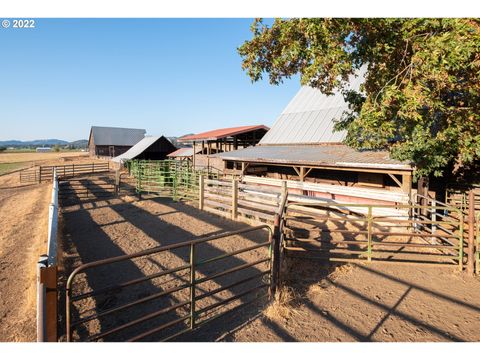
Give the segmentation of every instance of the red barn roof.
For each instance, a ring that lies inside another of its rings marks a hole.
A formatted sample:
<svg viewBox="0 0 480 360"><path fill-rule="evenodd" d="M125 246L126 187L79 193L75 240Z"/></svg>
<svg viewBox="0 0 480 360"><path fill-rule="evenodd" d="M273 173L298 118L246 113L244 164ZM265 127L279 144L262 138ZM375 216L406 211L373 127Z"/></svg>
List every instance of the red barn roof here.
<svg viewBox="0 0 480 360"><path fill-rule="evenodd" d="M268 131L270 129L264 125L253 125L251 126L245 126L226 128L218 129L214 130L193 135L185 136L177 140L181 141L216 140L223 138L241 134L256 130L263 129Z"/></svg>

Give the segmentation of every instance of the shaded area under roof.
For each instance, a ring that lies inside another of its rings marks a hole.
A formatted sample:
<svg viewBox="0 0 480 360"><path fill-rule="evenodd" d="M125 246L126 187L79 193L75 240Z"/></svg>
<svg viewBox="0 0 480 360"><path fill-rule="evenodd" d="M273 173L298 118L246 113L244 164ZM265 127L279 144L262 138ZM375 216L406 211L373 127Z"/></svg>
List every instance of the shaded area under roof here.
<svg viewBox="0 0 480 360"><path fill-rule="evenodd" d="M359 151L342 144L324 144L326 145L296 146L292 145L276 146L272 145L264 146L249 147L244 149L219 154L212 156L233 161L283 165L322 166L352 168L372 168L381 169L412 170L412 166L408 163L389 158L389 153L385 151Z"/></svg>
<svg viewBox="0 0 480 360"><path fill-rule="evenodd" d="M331 95L325 95L320 90L307 86L302 86L301 88L274 123L272 127L260 141L259 145L304 144L340 143L344 140L346 134L344 131L336 132L333 130L334 124L334 120L339 120L344 112L348 109L348 105L345 101L343 95L338 91ZM364 80L366 66L358 71L358 76L350 76L348 89L359 91L361 85Z"/></svg>
<svg viewBox="0 0 480 360"><path fill-rule="evenodd" d="M251 126L245 126L226 128L218 129L197 134L185 136L177 140L180 141L195 141L216 140L227 137L238 135L252 131L263 129L268 131L270 129L264 125L253 125Z"/></svg>
<svg viewBox="0 0 480 360"><path fill-rule="evenodd" d="M111 159L111 161L120 163L125 160L130 160L134 159L138 157L147 150L158 141L164 140L168 142L170 141L163 136L147 136L141 140L124 153L118 156ZM173 149L175 148L170 142Z"/></svg>
<svg viewBox="0 0 480 360"><path fill-rule="evenodd" d="M91 135L89 138L89 146L92 138L95 145L105 145L128 146L132 146L136 144L145 137L146 129L119 128L115 127L107 127L91 126Z"/></svg>

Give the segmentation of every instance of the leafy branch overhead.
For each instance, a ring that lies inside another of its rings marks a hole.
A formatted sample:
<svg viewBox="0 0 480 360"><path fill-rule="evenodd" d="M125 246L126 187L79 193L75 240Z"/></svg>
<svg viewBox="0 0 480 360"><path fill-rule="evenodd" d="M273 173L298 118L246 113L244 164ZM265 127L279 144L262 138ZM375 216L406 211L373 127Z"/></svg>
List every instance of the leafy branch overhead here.
<svg viewBox="0 0 480 360"><path fill-rule="evenodd" d="M258 19L252 25L253 38L242 45L238 50L243 59L242 67L254 82L267 75L271 84L280 84L284 79L300 73L302 84L317 88L326 94L340 89L350 105L350 111L337 120L336 129L347 129L346 144L359 149L389 149L393 158L415 163L417 177L431 174L439 176L449 169L461 170L480 160L480 20L474 19L276 19L270 27ZM357 74L362 65L366 67L365 81L359 93L347 88L349 76Z"/></svg>

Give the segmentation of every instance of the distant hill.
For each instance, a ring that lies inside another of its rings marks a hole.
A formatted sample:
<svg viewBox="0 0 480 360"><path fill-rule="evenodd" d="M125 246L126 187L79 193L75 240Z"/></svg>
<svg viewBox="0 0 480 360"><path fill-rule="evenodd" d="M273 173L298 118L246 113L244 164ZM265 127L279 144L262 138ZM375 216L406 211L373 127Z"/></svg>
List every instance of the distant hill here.
<svg viewBox="0 0 480 360"><path fill-rule="evenodd" d="M62 147L69 146L75 148L86 148L88 140L80 140L69 142L64 140L56 139L42 139L38 140L26 141L14 140L10 140L0 141L0 147L30 147L53 146L58 145Z"/></svg>

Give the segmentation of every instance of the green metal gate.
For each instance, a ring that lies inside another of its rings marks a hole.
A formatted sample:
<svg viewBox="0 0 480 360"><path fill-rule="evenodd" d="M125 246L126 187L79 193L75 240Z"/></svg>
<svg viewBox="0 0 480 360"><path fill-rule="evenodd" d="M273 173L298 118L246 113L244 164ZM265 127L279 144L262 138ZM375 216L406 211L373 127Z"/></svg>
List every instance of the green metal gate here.
<svg viewBox="0 0 480 360"><path fill-rule="evenodd" d="M159 161L143 160L134 160L127 163L127 167L131 175L135 178L136 184L136 190L138 194L146 193L149 194L156 194L173 198L175 200L183 199L190 200L197 200L199 191L199 179L201 175L211 179L218 179L219 173L215 172L208 168L200 170L192 169L190 161L166 160Z"/></svg>

